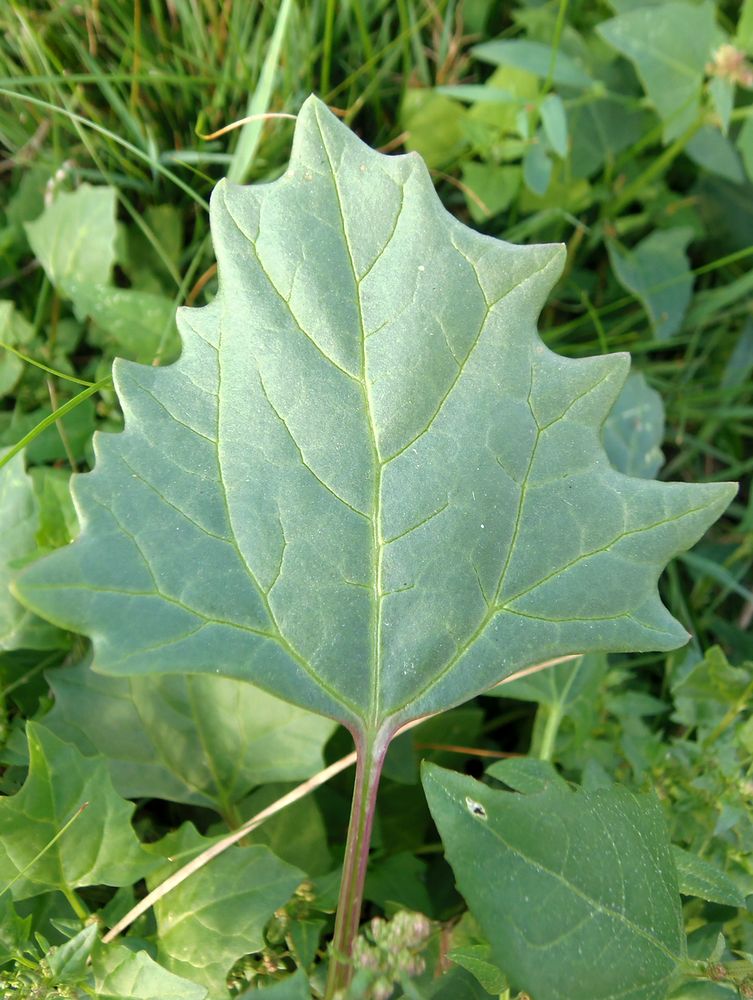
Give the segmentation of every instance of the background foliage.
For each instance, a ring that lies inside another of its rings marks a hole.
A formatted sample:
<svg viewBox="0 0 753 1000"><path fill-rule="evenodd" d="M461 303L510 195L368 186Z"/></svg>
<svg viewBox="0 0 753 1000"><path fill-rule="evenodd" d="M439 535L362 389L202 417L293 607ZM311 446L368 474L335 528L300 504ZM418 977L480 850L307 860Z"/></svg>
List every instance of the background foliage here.
<svg viewBox="0 0 753 1000"><path fill-rule="evenodd" d="M114 681L89 671L86 643L29 614L7 589L20 566L69 541L78 532L67 479L93 465L92 433L123 425L108 376L114 355L159 365L176 357L175 306L210 301L216 286L205 201L220 176L255 182L276 178L288 160L292 121L251 122L214 140L201 138L250 113L295 111L315 90L369 143L389 151L416 149L426 158L446 207L480 231L515 242L564 241L568 264L541 321L546 344L569 357L629 349L635 370L603 434L613 464L633 474L691 481L742 480L742 491L713 535L671 566L662 583L664 600L693 635L690 645L671 656L586 657L516 682L401 737L390 752L378 814L355 996L507 996L505 955L488 947L484 909L467 874L451 871L417 781L420 757L522 794L554 796L563 777L593 797L616 781L634 791L656 790L674 847L690 960L685 981L667 984L677 997L751 996L753 871L752 607L753 517L749 488L753 403L753 208L753 3L612 1L608 3L374 2L326 3L12 3L0 11L0 137L6 149L0 222L0 441L8 459L0 470L0 673L4 770L0 806L0 976L7 996L217 997L274 987L270 997L307 997L319 987L352 780L346 772L281 812L138 918L122 944L100 945L91 915L108 928L165 875L351 747L329 724L232 681L202 678ZM453 864L451 834L441 829Z"/></svg>

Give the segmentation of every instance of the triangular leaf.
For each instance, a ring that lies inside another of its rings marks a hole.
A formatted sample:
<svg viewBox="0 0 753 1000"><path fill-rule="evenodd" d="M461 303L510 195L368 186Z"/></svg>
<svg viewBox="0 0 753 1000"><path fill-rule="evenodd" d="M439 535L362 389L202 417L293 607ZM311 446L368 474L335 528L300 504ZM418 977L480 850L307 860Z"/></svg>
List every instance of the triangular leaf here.
<svg viewBox="0 0 753 1000"><path fill-rule="evenodd" d="M369 150L313 97L299 114L290 168L280 181L247 189L221 183L213 193L212 224L220 276L220 294L210 306L180 314L184 351L177 364L161 369L118 362L114 378L127 421L123 434L97 438L97 469L76 481L75 494L83 529L78 541L25 571L18 587L26 602L55 621L93 636L96 669L109 673L210 672L247 679L307 708L339 718L355 731L393 731L407 720L460 703L526 664L569 651L670 649L685 642L686 633L659 602L655 581L668 558L695 541L726 506L735 490L727 485L666 484L627 478L609 466L598 431L627 374L626 355L568 361L546 350L534 322L565 261L563 247L515 247L472 232L443 210L423 163L415 155L388 157Z"/></svg>
<svg viewBox="0 0 753 1000"><path fill-rule="evenodd" d="M685 941L676 875L659 801L616 787L593 792L571 791L554 782L537 794L521 795L494 790L470 778L426 764L423 772L424 788L460 890L491 945L493 959L508 976L512 988L549 1000L571 1000L580 995L592 1000L664 1000L669 983L684 955Z"/></svg>
<svg viewBox="0 0 753 1000"><path fill-rule="evenodd" d="M135 807L118 796L113 788L104 760L83 757L77 749L61 741L41 725L30 721L27 725L30 765L28 777L18 794L0 799L0 889L13 882L12 894L21 899L54 889L65 889L100 884L115 886L131 884L154 866L154 861L143 851L130 822ZM69 828L56 839L65 825L83 809Z"/></svg>
<svg viewBox="0 0 753 1000"><path fill-rule="evenodd" d="M713 50L724 38L715 23L715 7L713 3L662 2L654 6L640 6L601 23L596 30L604 39L632 62L649 96L663 121L665 143L678 137L697 119L700 106L701 90L707 63Z"/></svg>

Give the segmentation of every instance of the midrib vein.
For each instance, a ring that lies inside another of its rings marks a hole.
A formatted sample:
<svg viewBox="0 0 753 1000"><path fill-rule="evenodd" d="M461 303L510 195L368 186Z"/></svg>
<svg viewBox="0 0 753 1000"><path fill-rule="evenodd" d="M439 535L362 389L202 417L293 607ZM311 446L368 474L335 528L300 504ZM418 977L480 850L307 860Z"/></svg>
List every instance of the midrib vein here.
<svg viewBox="0 0 753 1000"><path fill-rule="evenodd" d="M366 335L361 296L361 280L358 276L348 236L344 212L333 160L317 115L322 146L329 165L344 245L351 270L356 296L361 362L361 372L358 380L363 398L371 445L374 470L374 487L370 519L372 535L372 569L371 576L373 581L371 618L372 624L372 652L369 723L374 729L378 728L380 712L381 639L383 590L382 584L384 541L381 528L381 504L383 464L378 446L368 379L368 360L366 350Z"/></svg>

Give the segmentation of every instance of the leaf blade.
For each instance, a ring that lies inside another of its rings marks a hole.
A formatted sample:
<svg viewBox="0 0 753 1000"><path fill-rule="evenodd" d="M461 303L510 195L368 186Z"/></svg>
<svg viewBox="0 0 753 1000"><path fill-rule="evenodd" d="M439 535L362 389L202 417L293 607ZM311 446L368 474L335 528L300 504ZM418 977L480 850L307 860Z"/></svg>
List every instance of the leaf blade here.
<svg viewBox="0 0 753 1000"><path fill-rule="evenodd" d="M686 635L658 601L656 579L667 558L693 542L730 501L732 488L632 481L608 466L598 431L627 374L627 356L566 361L544 348L534 322L564 263L561 246L514 247L471 232L442 209L423 163L416 156L387 157L369 150L313 98L299 114L289 171L276 183L247 189L220 183L212 198L212 222L220 276L219 296L210 307L180 313L183 356L162 370L117 362L114 381L127 418L123 435L97 438L97 467L74 487L84 531L75 543L23 574L18 587L26 602L67 627L95 634L95 668L109 673L216 672L242 678L360 731L388 728L461 702L523 666L569 651L674 648Z"/></svg>
<svg viewBox="0 0 753 1000"><path fill-rule="evenodd" d="M461 775L426 764L423 775L424 787L460 888L490 942L495 961L510 978L512 987L557 1000L575 996L586 982L591 1000L619 995L636 1000L663 1000L668 984L684 954L684 938L676 877L659 803L618 788L593 793L573 792L554 784L536 795L519 795L496 791Z"/></svg>

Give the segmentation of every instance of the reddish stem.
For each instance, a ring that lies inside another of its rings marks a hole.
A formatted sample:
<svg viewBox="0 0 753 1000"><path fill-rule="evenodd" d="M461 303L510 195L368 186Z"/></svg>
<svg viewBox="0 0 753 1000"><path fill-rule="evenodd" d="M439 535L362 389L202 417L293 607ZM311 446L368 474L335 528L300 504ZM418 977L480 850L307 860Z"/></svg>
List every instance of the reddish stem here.
<svg viewBox="0 0 753 1000"><path fill-rule="evenodd" d="M333 1000L338 992L346 989L353 975L352 949L358 933L377 793L383 765L391 734L380 734L364 738L363 734L354 734L357 757L356 771L351 811L334 934L331 946L331 955L325 1000Z"/></svg>

